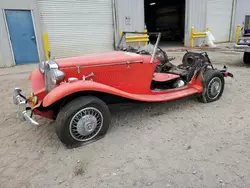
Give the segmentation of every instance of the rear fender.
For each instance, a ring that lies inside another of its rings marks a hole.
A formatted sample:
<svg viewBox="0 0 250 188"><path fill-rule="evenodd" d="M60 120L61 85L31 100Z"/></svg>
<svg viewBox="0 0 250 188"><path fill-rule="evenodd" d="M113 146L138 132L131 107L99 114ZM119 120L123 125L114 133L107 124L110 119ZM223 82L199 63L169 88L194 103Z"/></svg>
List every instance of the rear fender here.
<svg viewBox="0 0 250 188"><path fill-rule="evenodd" d="M119 96L126 98L133 99L133 97L128 93L112 87L102 84L92 81L75 81L77 82L69 83L64 83L54 89L46 95L43 101L42 105L43 107L47 107L64 98L70 95L78 92L87 91L94 91L99 92L106 93Z"/></svg>

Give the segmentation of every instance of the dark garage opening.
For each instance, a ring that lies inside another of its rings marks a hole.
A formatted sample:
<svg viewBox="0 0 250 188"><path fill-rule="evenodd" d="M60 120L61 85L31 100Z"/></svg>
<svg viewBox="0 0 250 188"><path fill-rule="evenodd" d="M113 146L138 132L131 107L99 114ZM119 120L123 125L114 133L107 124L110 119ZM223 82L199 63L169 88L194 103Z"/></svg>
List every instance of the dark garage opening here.
<svg viewBox="0 0 250 188"><path fill-rule="evenodd" d="M185 22L185 0L174 0L176 1L168 0L144 0L145 12L145 20L148 32L162 32L161 45L168 46L183 46L184 44Z"/></svg>

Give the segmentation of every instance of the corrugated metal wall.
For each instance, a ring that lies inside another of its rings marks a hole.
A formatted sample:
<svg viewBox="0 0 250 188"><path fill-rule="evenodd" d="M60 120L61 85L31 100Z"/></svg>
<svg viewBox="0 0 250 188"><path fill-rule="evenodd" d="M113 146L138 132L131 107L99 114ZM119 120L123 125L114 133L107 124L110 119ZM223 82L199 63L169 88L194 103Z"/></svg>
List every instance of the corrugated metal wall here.
<svg viewBox="0 0 250 188"><path fill-rule="evenodd" d="M250 0L237 0L236 2L235 19L233 22L232 27L232 39L235 40L236 29L237 25L239 25L240 24L242 28L244 25L245 19L245 15L250 15Z"/></svg>
<svg viewBox="0 0 250 188"><path fill-rule="evenodd" d="M233 5L233 0L208 0L207 11L207 25L215 38L215 42L228 42L230 38L231 25Z"/></svg>
<svg viewBox="0 0 250 188"><path fill-rule="evenodd" d="M117 29L116 38L116 42L119 37L119 34L120 30L127 31L135 31L142 32L144 29L144 23L145 25L144 16L144 0L115 0L116 16L116 31Z"/></svg>
<svg viewBox="0 0 250 188"><path fill-rule="evenodd" d="M112 4L112 0L38 0L39 9L42 23L44 27L44 31L48 33L52 57L56 57L58 58L65 57L78 56L87 54L97 52L109 51L114 49L114 31Z"/></svg>
<svg viewBox="0 0 250 188"><path fill-rule="evenodd" d="M199 32L201 31L205 31L206 25L207 7L207 0L186 0L186 11L185 30L185 46L189 46L190 44L190 35L191 27L195 27L195 31ZM195 41L195 45L199 45L201 41L200 39L196 39Z"/></svg>

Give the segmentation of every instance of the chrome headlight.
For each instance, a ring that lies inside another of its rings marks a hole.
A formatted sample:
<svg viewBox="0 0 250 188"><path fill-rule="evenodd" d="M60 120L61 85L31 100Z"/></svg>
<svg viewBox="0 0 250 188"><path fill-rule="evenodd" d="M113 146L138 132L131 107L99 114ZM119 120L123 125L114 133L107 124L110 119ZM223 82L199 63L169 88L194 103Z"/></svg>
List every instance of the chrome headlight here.
<svg viewBox="0 0 250 188"><path fill-rule="evenodd" d="M51 80L54 85L58 85L59 84L63 81L64 81L65 75L65 73L57 69L52 69L51 76Z"/></svg>
<svg viewBox="0 0 250 188"><path fill-rule="evenodd" d="M45 68L45 62L40 62L39 65L39 71L43 74L44 74Z"/></svg>
<svg viewBox="0 0 250 188"><path fill-rule="evenodd" d="M54 60L50 60L45 62L45 72L44 70L45 78L46 92L49 93L49 92L63 81L64 81L65 75L65 73L59 70L59 68L57 64Z"/></svg>

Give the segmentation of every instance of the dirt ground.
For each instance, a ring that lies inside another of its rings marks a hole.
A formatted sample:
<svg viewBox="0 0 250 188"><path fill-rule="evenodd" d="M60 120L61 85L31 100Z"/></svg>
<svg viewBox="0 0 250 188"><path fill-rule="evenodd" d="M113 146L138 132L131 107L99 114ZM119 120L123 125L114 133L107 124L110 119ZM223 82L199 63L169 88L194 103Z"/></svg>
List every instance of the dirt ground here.
<svg viewBox="0 0 250 188"><path fill-rule="evenodd" d="M221 68L223 64L228 65L230 71L235 75L234 79L226 79L225 91L221 99L217 102L206 104L199 103L194 96L170 102L153 104L130 104L116 105L111 107L113 119L108 134L102 139L89 145L73 149L67 149L58 139L55 133L53 122L37 117L41 125L37 127L26 124L16 117L17 108L12 104L12 92L15 87L21 87L26 93L30 91L27 77L29 71L33 69L36 65L20 66L13 68L0 69L0 131L0 187L7 188L38 187L54 188L61 187L112 188L123 187L130 188L149 187L160 188L207 187L211 188L220 187L250 187L250 104L249 100L250 94L250 66L245 66L241 60L243 54L230 52L209 52L216 67ZM169 55L180 57L175 60L177 62L183 53L170 53Z"/></svg>

